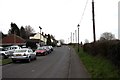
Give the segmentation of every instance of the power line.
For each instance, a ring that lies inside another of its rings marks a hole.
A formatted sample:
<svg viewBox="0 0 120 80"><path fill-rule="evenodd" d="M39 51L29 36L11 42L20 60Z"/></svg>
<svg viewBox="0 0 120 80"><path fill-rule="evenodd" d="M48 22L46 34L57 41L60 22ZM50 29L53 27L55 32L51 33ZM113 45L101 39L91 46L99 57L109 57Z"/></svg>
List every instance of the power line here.
<svg viewBox="0 0 120 80"><path fill-rule="evenodd" d="M83 15L84 17L85 12L88 2L88 0L87 0L84 8L83 13L81 17L80 23L80 25L83 19Z"/></svg>

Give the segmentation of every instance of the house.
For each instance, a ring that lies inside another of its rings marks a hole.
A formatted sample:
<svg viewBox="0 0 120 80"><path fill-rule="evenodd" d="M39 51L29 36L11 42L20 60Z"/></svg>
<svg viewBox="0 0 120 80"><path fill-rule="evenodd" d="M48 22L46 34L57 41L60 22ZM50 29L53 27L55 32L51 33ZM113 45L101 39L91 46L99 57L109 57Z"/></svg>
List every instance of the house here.
<svg viewBox="0 0 120 80"><path fill-rule="evenodd" d="M29 37L29 39L37 42L37 43L41 43L41 45L46 45L47 41L47 39L45 35L38 33L37 33L34 35Z"/></svg>
<svg viewBox="0 0 120 80"><path fill-rule="evenodd" d="M11 35L8 35L1 40L1 44L0 45L3 46L7 46L16 45L20 45L21 46L26 44L25 40L22 38L14 34L9 34Z"/></svg>

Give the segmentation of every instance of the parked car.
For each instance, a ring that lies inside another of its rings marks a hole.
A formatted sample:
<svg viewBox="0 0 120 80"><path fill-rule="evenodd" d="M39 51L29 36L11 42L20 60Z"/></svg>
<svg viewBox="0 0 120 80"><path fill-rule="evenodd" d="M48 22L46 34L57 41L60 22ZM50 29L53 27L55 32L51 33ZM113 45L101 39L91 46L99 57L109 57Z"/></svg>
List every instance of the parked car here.
<svg viewBox="0 0 120 80"><path fill-rule="evenodd" d="M9 51L7 51L2 47L0 47L0 55L2 59L7 59L9 56Z"/></svg>
<svg viewBox="0 0 120 80"><path fill-rule="evenodd" d="M42 47L39 47L35 50L36 54L37 55L47 55L47 50Z"/></svg>
<svg viewBox="0 0 120 80"><path fill-rule="evenodd" d="M50 51L53 51L53 47L51 46L48 47L52 50Z"/></svg>
<svg viewBox="0 0 120 80"><path fill-rule="evenodd" d="M15 62L18 60L27 60L25 61L29 62L33 59L36 60L36 53L32 51L33 50L28 48L24 48L22 49L16 49L11 57L12 61Z"/></svg>
<svg viewBox="0 0 120 80"><path fill-rule="evenodd" d="M11 57L16 49L21 49L21 47L16 45L12 45L14 46L9 46L4 49L8 51L9 51L10 55Z"/></svg>
<svg viewBox="0 0 120 80"><path fill-rule="evenodd" d="M47 52L48 54L51 53L51 50L49 46L42 46Z"/></svg>

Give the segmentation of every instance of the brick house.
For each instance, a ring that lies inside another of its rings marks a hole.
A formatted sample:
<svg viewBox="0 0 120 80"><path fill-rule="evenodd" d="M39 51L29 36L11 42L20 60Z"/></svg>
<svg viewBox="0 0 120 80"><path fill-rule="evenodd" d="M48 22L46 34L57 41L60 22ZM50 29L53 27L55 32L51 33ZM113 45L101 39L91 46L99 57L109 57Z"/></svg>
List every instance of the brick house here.
<svg viewBox="0 0 120 80"><path fill-rule="evenodd" d="M4 46L17 45L21 46L26 44L26 41L22 38L21 37L14 34L9 34L11 35L8 35L1 40L2 43L0 45Z"/></svg>

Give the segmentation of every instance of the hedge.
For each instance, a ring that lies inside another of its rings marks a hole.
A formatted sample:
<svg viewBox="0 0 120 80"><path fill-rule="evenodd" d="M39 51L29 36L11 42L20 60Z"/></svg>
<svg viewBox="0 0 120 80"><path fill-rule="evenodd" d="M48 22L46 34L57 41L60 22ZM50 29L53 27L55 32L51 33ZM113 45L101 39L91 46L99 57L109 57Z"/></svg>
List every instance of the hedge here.
<svg viewBox="0 0 120 80"><path fill-rule="evenodd" d="M98 41L94 43L92 42L93 43L88 43L84 44L83 49L84 51L91 55L96 56L102 56L111 61L116 67L120 69L120 40L106 40L102 41Z"/></svg>

